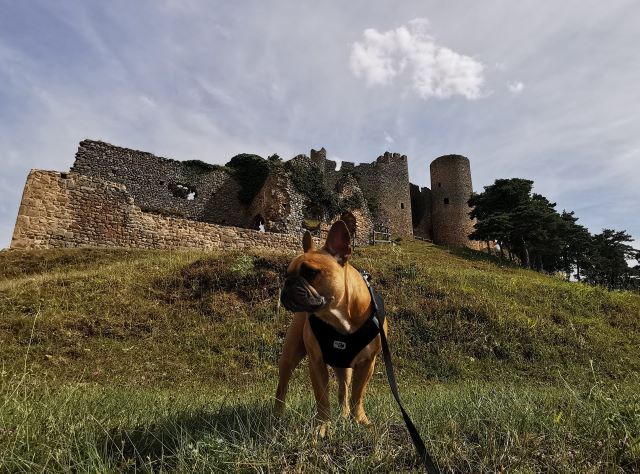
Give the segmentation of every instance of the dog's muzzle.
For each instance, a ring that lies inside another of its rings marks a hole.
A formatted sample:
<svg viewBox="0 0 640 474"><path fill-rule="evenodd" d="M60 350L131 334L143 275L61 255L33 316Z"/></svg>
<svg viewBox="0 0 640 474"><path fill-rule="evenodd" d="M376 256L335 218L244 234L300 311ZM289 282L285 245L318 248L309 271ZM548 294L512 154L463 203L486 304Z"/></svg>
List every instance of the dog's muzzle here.
<svg viewBox="0 0 640 474"><path fill-rule="evenodd" d="M326 305L326 300L324 296L319 295L315 289L302 277L296 276L294 277L289 277L285 280L280 299L284 307L290 311L299 312L312 312L322 308Z"/></svg>

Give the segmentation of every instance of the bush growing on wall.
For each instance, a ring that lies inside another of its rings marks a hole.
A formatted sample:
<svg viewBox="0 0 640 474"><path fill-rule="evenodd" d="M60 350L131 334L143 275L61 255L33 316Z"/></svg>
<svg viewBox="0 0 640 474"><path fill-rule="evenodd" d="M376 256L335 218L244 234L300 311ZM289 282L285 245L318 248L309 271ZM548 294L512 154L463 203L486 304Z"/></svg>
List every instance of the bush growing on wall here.
<svg viewBox="0 0 640 474"><path fill-rule="evenodd" d="M335 215L340 211L339 200L337 193L330 189L326 181L320 168L314 163L303 163L292 161L288 161L285 166L290 173L292 181L297 190L307 198L312 203L322 208L329 217Z"/></svg>
<svg viewBox="0 0 640 474"><path fill-rule="evenodd" d="M284 166L297 190L318 208L322 210L326 216L330 218L348 210L361 208L368 204L360 191L341 199L338 192L329 186L320 168L315 163L294 161L283 162L278 155L272 155L267 160L255 154L240 154L233 157L225 166L231 173L240 186L239 198L242 203L249 204L263 185L272 169ZM342 179L338 184L338 188L345 183Z"/></svg>
<svg viewBox="0 0 640 474"><path fill-rule="evenodd" d="M232 170L233 178L237 181L241 188L238 194L240 201L245 204L249 204L262 187L269 174L270 168L269 162L257 155L253 154L237 154L225 165Z"/></svg>
<svg viewBox="0 0 640 474"><path fill-rule="evenodd" d="M368 204L365 200L363 194L359 191L343 198L340 197L340 193L336 190L331 188L325 179L321 170L315 163L290 161L285 164L290 174L293 183L297 190L307 198L310 203L324 211L325 217L330 218L350 210L362 208ZM336 186L339 190L347 181L347 177L341 177Z"/></svg>

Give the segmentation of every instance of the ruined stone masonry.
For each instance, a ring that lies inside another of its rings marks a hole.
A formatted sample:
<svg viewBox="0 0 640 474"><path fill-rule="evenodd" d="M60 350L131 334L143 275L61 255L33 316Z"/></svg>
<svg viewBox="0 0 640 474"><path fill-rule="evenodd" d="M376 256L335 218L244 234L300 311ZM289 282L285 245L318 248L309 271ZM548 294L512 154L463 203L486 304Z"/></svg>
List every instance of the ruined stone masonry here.
<svg viewBox="0 0 640 474"><path fill-rule="evenodd" d="M176 248L272 249L298 251L301 245L300 235L264 232L256 230L225 226L142 212L124 185L90 177L72 172L66 173L52 171L32 170L28 177L14 232L11 247L25 249L95 246L101 247Z"/></svg>
<svg viewBox="0 0 640 474"><path fill-rule="evenodd" d="M469 160L458 155L441 156L431 164L432 189L418 187L409 183L407 156L386 152L371 163L344 162L337 171L335 162L327 159L325 149L311 150L310 156L299 155L290 162L316 170L325 186L333 191L343 207L338 214L330 215L295 185L291 172L283 166L272 166L266 179L250 202L242 202L238 197L241 185L228 168L197 161L179 161L98 141L84 140L80 144L71 172L32 170L27 179L10 247L25 249L92 246L107 247L174 248L194 247L208 248L300 250L300 235L310 222L318 222L314 235L320 239L332 221L340 217L348 223L356 245L369 244L373 230L387 230L395 237L410 238L415 234L439 244L475 246L467 239L473 227L467 202L472 192Z"/></svg>

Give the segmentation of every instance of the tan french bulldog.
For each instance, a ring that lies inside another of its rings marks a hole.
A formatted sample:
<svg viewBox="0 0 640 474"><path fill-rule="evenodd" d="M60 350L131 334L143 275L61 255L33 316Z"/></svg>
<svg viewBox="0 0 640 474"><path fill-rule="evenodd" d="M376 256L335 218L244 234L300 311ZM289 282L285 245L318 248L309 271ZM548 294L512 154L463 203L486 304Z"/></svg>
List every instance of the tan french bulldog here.
<svg viewBox="0 0 640 474"><path fill-rule="evenodd" d="M292 323L287 331L279 364L279 381L276 393L275 411L278 415L283 409L289 380L294 370L303 358L308 354L311 380L317 405L317 418L320 423L320 435L324 436L327 432L330 415L328 367L324 360L320 344L311 327L310 318L312 314L341 334L352 334L367 322L374 308L368 287L359 272L348 263L351 253L351 239L346 224L340 220L332 225L323 248L316 249L310 233L306 232L303 238L303 253L294 259L288 267L287 276L281 294L281 302L288 309L295 312ZM348 367L334 368L338 383L338 396L342 416L347 417L351 414L357 423L369 424L364 408L363 401L366 386L373 373L376 359L381 350L380 334L355 355ZM387 323L385 319L382 329L387 333ZM351 402L347 395L351 385Z"/></svg>

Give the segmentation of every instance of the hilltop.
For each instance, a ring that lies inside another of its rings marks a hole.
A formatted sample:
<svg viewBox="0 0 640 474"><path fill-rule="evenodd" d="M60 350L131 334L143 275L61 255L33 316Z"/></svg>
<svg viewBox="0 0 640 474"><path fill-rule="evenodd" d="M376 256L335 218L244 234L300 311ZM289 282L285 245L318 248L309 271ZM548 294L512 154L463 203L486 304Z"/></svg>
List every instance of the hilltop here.
<svg viewBox="0 0 640 474"><path fill-rule="evenodd" d="M297 369L287 418L275 425L269 414L277 373L277 359L290 315L278 305L278 289L290 255L273 253L137 250L70 249L0 252L0 355L3 405L0 411L0 470L64 470L88 467L99 470L134 469L312 471L316 470L395 471L416 468L412 448L389 393L380 361L367 400L373 425L365 429L338 422L329 440L315 440L310 420L314 408L306 368ZM452 251L418 241L395 246L359 248L352 263L373 273L375 287L385 298L391 326L390 341L401 383L401 393L441 467L460 471L549 469L591 471L640 468L640 395L640 295L568 282L523 269L501 266L485 255L468 250Z"/></svg>

